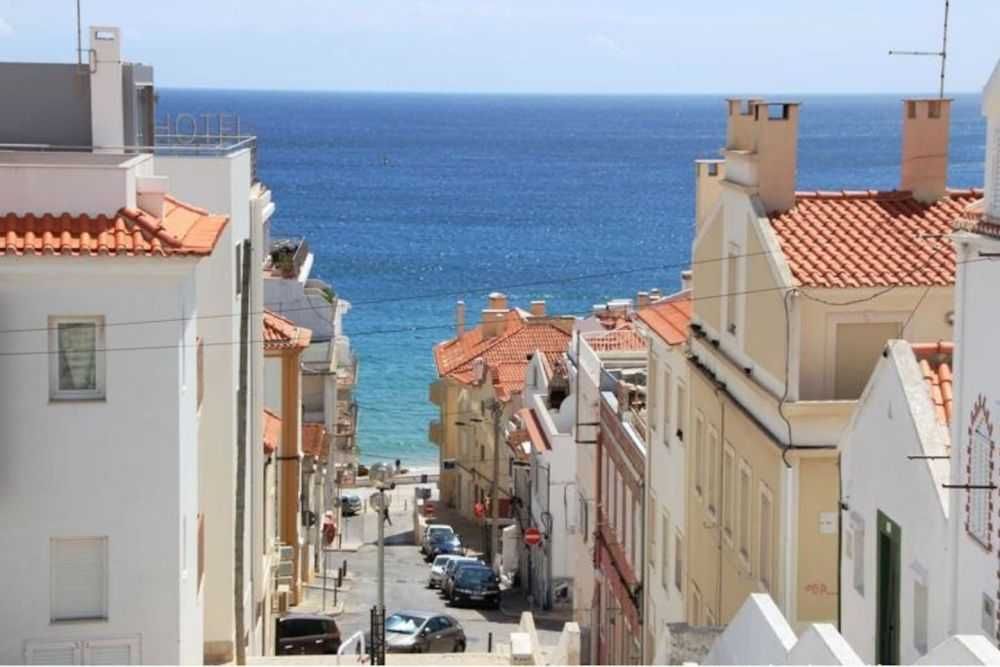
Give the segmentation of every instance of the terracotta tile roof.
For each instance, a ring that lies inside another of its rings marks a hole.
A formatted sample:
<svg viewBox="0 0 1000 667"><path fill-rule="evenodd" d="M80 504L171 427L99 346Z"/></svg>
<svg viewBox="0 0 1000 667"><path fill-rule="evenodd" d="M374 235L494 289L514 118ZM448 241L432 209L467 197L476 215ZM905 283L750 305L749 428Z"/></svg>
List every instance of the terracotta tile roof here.
<svg viewBox="0 0 1000 667"><path fill-rule="evenodd" d="M962 231L967 231L977 233L995 238L1000 238L1000 220L986 216L985 213L985 199L978 199L967 206L962 217L955 222L955 229Z"/></svg>
<svg viewBox="0 0 1000 667"><path fill-rule="evenodd" d="M263 449L266 454L272 454L277 451L280 442L281 428L281 418L269 410L263 409Z"/></svg>
<svg viewBox="0 0 1000 667"><path fill-rule="evenodd" d="M770 214L770 221L797 285L812 287L850 288L855 287L953 285L955 278L955 255L951 243L939 237L950 233L968 204L981 196L982 190L950 190L947 195L929 205L918 202L906 191L881 192L877 191L797 192L795 205L787 212Z"/></svg>
<svg viewBox="0 0 1000 667"><path fill-rule="evenodd" d="M489 347L496 344L499 339L518 330L524 326L525 319L521 311L512 308L507 314L503 332L498 336L490 338L484 338L482 325L470 329L457 338L441 343L435 347L434 354L439 374L443 376L460 367L469 363Z"/></svg>
<svg viewBox="0 0 1000 667"><path fill-rule="evenodd" d="M326 458L328 452L327 433L324 423L304 422L302 428L302 450L305 455L312 456L318 458Z"/></svg>
<svg viewBox="0 0 1000 667"><path fill-rule="evenodd" d="M263 327L264 347L265 351L277 351L298 348L305 348L310 344L312 332L308 329L297 325L290 320L269 310L265 310L263 318Z"/></svg>
<svg viewBox="0 0 1000 667"><path fill-rule="evenodd" d="M154 257L181 256L202 256L211 254L228 220L226 216L210 215L204 210L166 197L163 219L136 208L122 208L114 216L60 215L0 215L0 253L12 256L32 255L73 256L143 256Z"/></svg>
<svg viewBox="0 0 1000 667"><path fill-rule="evenodd" d="M660 300L653 304L639 309L637 313L638 318L643 322L668 345L676 345L684 342L687 338L688 329L692 315L691 290L686 290Z"/></svg>
<svg viewBox="0 0 1000 667"><path fill-rule="evenodd" d="M954 408L953 403L953 378L951 369L954 351L954 342L938 342L937 343L911 344L911 348L918 362L935 408L938 420L941 424L950 425Z"/></svg>
<svg viewBox="0 0 1000 667"><path fill-rule="evenodd" d="M631 322L610 331L585 335L588 345L596 352L619 352L642 351L647 349L647 342L634 328Z"/></svg>
<svg viewBox="0 0 1000 667"><path fill-rule="evenodd" d="M470 385L475 379L474 361L481 359L493 372L495 384L500 392L500 398L505 399L523 389L525 374L530 361L529 357L537 351L545 355L548 362L553 365L565 352L571 336L557 327L543 322L515 322L511 324L509 319L505 332L491 339L486 339L472 347L473 352L463 357L462 364L442 364L441 347L452 345L455 341L444 343L435 348L435 355L438 362L439 372L442 367L450 370L440 374Z"/></svg>

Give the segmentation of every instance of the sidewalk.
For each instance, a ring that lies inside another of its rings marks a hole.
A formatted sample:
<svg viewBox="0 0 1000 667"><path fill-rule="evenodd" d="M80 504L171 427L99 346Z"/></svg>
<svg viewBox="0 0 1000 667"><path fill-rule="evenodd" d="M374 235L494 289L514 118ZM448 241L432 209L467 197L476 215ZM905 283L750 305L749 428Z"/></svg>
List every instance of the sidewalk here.
<svg viewBox="0 0 1000 667"><path fill-rule="evenodd" d="M484 535L484 523L470 519L459 514L458 510L438 504L432 522L451 525L459 535L466 548L478 555L483 554L485 550Z"/></svg>
<svg viewBox="0 0 1000 667"><path fill-rule="evenodd" d="M508 617L519 618L523 612L530 611L536 620L550 622L565 623L573 621L573 613L571 608L544 610L539 606L533 608L529 605L526 593L520 589L513 589L505 592L502 599L501 612Z"/></svg>

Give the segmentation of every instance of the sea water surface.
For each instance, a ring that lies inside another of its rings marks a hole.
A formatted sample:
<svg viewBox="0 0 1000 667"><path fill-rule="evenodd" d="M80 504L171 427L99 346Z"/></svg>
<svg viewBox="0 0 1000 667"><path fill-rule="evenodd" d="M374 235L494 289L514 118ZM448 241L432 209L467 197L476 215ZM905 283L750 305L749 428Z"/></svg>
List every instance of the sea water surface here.
<svg viewBox="0 0 1000 667"><path fill-rule="evenodd" d="M454 301L463 298L474 321L490 290L504 290L516 306L544 298L551 312L583 313L593 304L657 287L667 292L678 288L680 267L689 259L693 220L693 159L717 156L726 134L723 96L560 96L377 94L160 89L158 115L233 113L258 136L258 172L277 202L273 236L306 237L315 255L314 276L329 281L340 296L354 303L344 325L360 358L360 443L364 460L399 458L412 463L436 462L437 449L427 441L427 425L437 412L428 401L428 386L436 378L431 347L454 333ZM801 110L798 174L799 189L891 189L899 183L901 95L877 96L806 96ZM952 107L950 185L960 187L982 185L985 128L976 95L959 95Z"/></svg>

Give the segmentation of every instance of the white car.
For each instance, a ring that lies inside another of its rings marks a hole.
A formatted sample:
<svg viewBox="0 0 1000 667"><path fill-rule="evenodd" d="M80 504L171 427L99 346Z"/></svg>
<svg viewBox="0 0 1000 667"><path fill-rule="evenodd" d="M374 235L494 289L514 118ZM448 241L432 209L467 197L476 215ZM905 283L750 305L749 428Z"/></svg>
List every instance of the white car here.
<svg viewBox="0 0 1000 667"><path fill-rule="evenodd" d="M450 561L455 560L461 562L478 560L470 557L451 555L440 555L436 557L431 566L428 584L428 588L436 588L440 586L444 578L445 568Z"/></svg>

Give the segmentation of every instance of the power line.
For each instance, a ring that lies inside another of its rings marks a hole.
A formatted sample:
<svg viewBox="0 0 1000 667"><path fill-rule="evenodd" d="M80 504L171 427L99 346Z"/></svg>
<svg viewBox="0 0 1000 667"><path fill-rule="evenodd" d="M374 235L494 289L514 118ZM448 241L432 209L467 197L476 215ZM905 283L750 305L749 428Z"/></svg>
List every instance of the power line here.
<svg viewBox="0 0 1000 667"><path fill-rule="evenodd" d="M445 296L462 296L469 293L516 289L524 287L559 284L583 280L655 271L661 271L729 260L729 256L678 263L644 267L548 279L530 282L483 286L454 290L424 293L412 295L360 301L350 301L352 307L438 298ZM204 315L198 315L193 318L176 317L106 322L103 327L114 327L148 325L166 323L184 322L190 319L205 320L240 317L239 311ZM252 311L250 315L263 315L268 312L281 314L311 310L315 312L315 306L310 303L306 306L277 310L266 308L261 311ZM0 334L25 333L54 330L56 327L27 327L29 328L0 329ZM759 256L772 254L772 250L731 256L734 258Z"/></svg>

